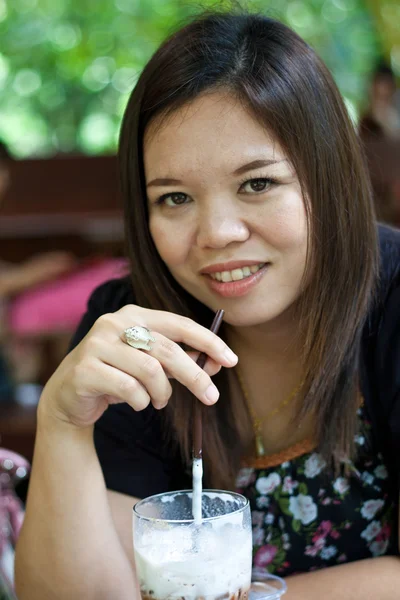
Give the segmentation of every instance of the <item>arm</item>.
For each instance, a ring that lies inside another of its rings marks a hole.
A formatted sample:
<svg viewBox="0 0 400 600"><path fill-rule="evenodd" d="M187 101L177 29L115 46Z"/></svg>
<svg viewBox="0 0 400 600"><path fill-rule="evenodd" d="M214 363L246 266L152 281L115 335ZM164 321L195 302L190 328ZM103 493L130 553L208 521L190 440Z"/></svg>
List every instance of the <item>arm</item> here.
<svg viewBox="0 0 400 600"><path fill-rule="evenodd" d="M139 498L133 498L132 496L109 490L107 492L109 504L111 511L113 522L119 538L134 572L135 570L135 564L133 548L133 537L132 533L133 517L133 507L139 500Z"/></svg>
<svg viewBox="0 0 400 600"><path fill-rule="evenodd" d="M48 281L68 271L75 266L76 262L75 258L70 254L66 252L49 252L36 255L20 264L8 264L0 276L0 297L5 297L12 296L41 283Z"/></svg>
<svg viewBox="0 0 400 600"><path fill-rule="evenodd" d="M132 563L131 526L133 498L115 503L115 496L107 491L93 440L93 427L110 404L126 402L138 413L151 402L160 408L168 401L172 391L167 372L187 386L199 399L211 403L206 394L211 382L210 375L217 373L223 364L232 366L236 363L226 356L226 344L214 334L195 323L188 329L187 319L159 311L150 311L131 305L99 318L84 338L66 357L46 384L39 403L37 437L25 520L16 551L16 588L20 600L111 600L137 600L139 596ZM146 322L157 340L149 354L131 347L120 338L126 328L147 317ZM178 340L206 353L211 357L203 370L175 343L158 332L164 330ZM121 510L126 512L126 518L120 515Z"/></svg>
<svg viewBox="0 0 400 600"><path fill-rule="evenodd" d="M73 598L104 600L115 598L122 600L134 600L141 597L136 590L134 571L116 531L101 470L94 447L91 428L79 429L66 423L49 423L48 418L41 415L39 409L37 438L25 520L16 551L16 587L19 600L69 600ZM127 519L131 518L132 500Z"/></svg>
<svg viewBox="0 0 400 600"><path fill-rule="evenodd" d="M386 556L377 558L373 558L324 569L314 572L288 577L286 581L288 586L288 593L284 596L285 600L337 600L366 600L370 599L393 600L399 597L400 581L400 558L395 556Z"/></svg>
<svg viewBox="0 0 400 600"><path fill-rule="evenodd" d="M18 265L7 266L7 269L3 269L3 271L0 276L0 297L8 297L13 295L25 289L25 287L29 287L29 284L26 283L26 274L22 266Z"/></svg>

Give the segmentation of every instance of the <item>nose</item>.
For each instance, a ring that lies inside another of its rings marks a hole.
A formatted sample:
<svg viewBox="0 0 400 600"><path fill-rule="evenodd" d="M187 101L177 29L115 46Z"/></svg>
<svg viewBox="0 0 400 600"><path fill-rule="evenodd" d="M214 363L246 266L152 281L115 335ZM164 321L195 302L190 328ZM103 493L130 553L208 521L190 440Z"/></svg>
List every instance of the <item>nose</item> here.
<svg viewBox="0 0 400 600"><path fill-rule="evenodd" d="M202 206L198 213L197 245L201 248L223 248L232 243L245 242L250 236L250 230L239 211L230 203L227 204L222 201L221 202L215 200L209 204Z"/></svg>

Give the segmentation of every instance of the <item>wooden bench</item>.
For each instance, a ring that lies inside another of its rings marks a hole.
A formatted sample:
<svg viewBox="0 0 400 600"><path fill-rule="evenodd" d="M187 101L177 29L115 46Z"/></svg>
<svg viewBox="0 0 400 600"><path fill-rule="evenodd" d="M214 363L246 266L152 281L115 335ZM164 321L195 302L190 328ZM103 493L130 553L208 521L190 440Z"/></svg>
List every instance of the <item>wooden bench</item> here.
<svg viewBox="0 0 400 600"><path fill-rule="evenodd" d="M117 160L115 156L90 157L82 156L73 156L60 158L13 161L10 165L11 185L0 209L0 259L18 262L37 252L52 250L70 250L80 257L84 257L96 252L117 254L123 252L123 225L121 203L118 185Z"/></svg>

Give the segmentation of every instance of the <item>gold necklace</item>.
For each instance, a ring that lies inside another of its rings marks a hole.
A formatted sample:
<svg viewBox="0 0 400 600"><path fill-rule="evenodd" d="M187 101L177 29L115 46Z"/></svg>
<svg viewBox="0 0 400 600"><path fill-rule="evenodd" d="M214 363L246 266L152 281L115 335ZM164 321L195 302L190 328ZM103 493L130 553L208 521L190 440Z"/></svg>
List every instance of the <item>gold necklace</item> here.
<svg viewBox="0 0 400 600"><path fill-rule="evenodd" d="M266 455L262 437L262 425L265 420L273 417L286 407L298 394L304 382L302 381L278 406L268 413L261 419L256 415L245 386L243 378L240 371L236 365L235 370L241 390L250 412L252 418L255 437L255 441L256 457L262 457Z"/></svg>

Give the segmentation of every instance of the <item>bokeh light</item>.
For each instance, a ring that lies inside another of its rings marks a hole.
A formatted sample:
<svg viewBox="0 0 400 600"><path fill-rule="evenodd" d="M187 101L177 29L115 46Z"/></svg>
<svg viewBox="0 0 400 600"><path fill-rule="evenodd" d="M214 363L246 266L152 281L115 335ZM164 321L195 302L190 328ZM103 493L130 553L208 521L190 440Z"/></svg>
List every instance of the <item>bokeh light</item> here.
<svg viewBox="0 0 400 600"><path fill-rule="evenodd" d="M121 119L130 93L145 63L161 41L190 15L207 6L230 6L228 1L204 0L200 3L183 0L32 0L0 0L0 36L2 41L0 57L0 135L16 156L42 156L64 152L102 153L115 151ZM363 106L369 75L383 49L375 24L380 18L390 32L400 25L400 5L390 0L379 2L363 0L250 0L242 4L283 20L291 26L316 49L333 73L354 122ZM396 73L400 74L400 41L385 50ZM378 3L380 12L372 11Z"/></svg>

